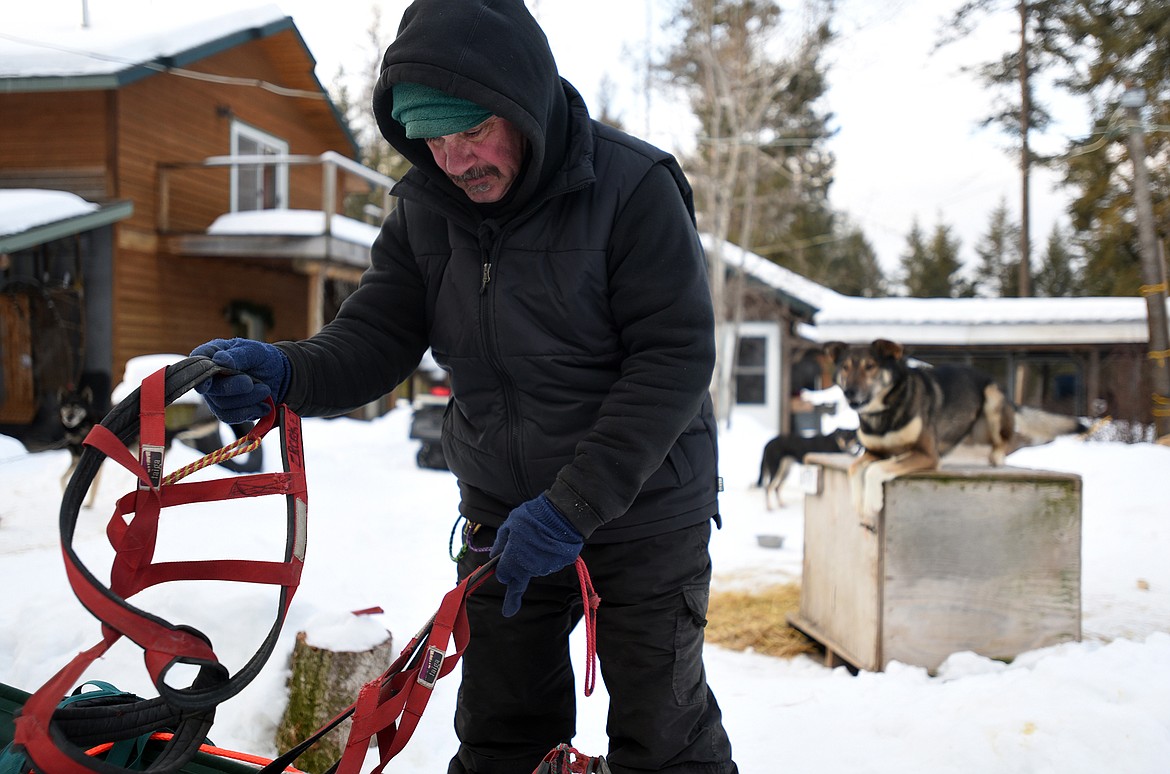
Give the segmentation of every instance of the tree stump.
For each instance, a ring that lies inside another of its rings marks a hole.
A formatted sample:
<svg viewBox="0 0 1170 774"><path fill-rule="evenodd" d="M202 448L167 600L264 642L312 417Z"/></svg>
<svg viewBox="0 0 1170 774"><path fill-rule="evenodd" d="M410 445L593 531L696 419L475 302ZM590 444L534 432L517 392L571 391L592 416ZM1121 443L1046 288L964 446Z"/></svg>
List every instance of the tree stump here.
<svg viewBox="0 0 1170 774"><path fill-rule="evenodd" d="M366 650L336 650L311 644L306 632L298 632L291 660L291 674L289 680L289 701L277 731L276 745L278 750L287 750L299 743L356 700L360 687L382 674L392 661L392 638L387 631L383 641ZM351 725L351 719L346 719L342 724L317 742L298 759L295 765L303 771L315 774L326 771L341 756Z"/></svg>

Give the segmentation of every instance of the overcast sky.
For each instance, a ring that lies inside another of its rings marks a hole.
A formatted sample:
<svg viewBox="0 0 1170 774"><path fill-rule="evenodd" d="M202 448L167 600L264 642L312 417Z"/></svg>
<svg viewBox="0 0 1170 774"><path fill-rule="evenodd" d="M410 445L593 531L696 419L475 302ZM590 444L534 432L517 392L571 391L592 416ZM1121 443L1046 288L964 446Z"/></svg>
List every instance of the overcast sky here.
<svg viewBox="0 0 1170 774"><path fill-rule="evenodd" d="M1010 14L987 18L977 37L931 54L943 18L957 5L957 0L841 0L836 25L839 39L828 55L831 88L826 98L836 134L829 146L836 156L836 177L830 201L863 228L887 270L897 265L914 219L929 234L940 221L952 227L965 260L974 261L974 246L986 228L990 211L1005 200L1014 219L1020 215L1020 186L1016 160L1005 137L977 126L989 106L989 94L958 68L996 58L1016 43L1016 19ZM674 152L689 147L694 125L664 92L645 90L646 51L660 52L667 41L663 28L669 0L527 0L548 35L563 75L577 86L598 114L603 90L626 128ZM340 66L357 73L371 58L367 32L373 17L373 0L277 0L274 4L292 16L318 63L318 78L328 87ZM154 18L191 18L263 3L246 0L202 0L190 4L172 0L87 0L92 23L150 24ZM1055 190L1051 174L1036 173L1031 191L1033 255L1039 257L1054 223L1063 219L1065 193ZM40 0L36 3L2 3L0 31L17 19L80 20L85 0ZM1080 111L1066 106L1058 110L1059 121L1040 143L1045 150L1058 148L1063 138L1084 134L1088 124ZM384 34L390 38L407 3L403 0L381 0ZM792 11L785 18L799 30L800 13Z"/></svg>

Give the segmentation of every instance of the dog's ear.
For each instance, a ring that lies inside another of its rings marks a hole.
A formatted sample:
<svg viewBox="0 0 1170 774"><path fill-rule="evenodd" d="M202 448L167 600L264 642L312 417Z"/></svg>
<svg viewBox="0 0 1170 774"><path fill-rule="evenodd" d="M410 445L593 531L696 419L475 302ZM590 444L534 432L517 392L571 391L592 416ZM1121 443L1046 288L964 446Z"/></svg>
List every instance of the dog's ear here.
<svg viewBox="0 0 1170 774"><path fill-rule="evenodd" d="M91 387L87 385L81 392L81 394L86 403L91 403L93 400L93 392Z"/></svg>
<svg viewBox="0 0 1170 774"><path fill-rule="evenodd" d="M904 351L902 345L892 341L884 339L878 339L872 342L871 349L878 359L884 359L901 360Z"/></svg>
<svg viewBox="0 0 1170 774"><path fill-rule="evenodd" d="M848 347L846 343L839 341L831 341L824 344L822 348L824 352L831 362L836 363L841 355Z"/></svg>

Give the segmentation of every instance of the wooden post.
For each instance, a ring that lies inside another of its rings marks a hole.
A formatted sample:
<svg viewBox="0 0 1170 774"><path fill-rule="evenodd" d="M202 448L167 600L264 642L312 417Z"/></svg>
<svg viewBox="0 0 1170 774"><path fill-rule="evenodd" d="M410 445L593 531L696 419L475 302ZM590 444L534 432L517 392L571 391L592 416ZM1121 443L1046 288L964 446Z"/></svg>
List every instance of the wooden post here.
<svg viewBox="0 0 1170 774"><path fill-rule="evenodd" d="M1151 201L1146 149L1140 111L1145 102L1145 92L1131 87L1122 95L1121 104L1127 114L1129 125L1129 150L1134 171L1133 194L1138 224L1143 279L1145 283L1140 290L1146 301L1149 333L1148 356L1153 363L1151 374L1152 388L1152 410L1156 437L1170 435L1170 325L1167 318L1166 304L1169 291L1164 261L1158 245Z"/></svg>
<svg viewBox="0 0 1170 774"><path fill-rule="evenodd" d="M291 675L289 681L289 702L277 731L276 744L278 750L284 751L298 744L356 700L359 691L363 685L379 676L393 662L392 639L388 632L385 641L367 650L350 652L336 651L314 646L308 642L306 632L298 632L291 660ZM301 770L314 773L323 772L341 757L352 721L348 719L320 740L297 760L296 765Z"/></svg>
<svg viewBox="0 0 1170 774"><path fill-rule="evenodd" d="M329 238L332 234L332 220L337 208L337 164L327 159L322 165L323 182L322 186L323 196L322 208L324 220L324 235Z"/></svg>

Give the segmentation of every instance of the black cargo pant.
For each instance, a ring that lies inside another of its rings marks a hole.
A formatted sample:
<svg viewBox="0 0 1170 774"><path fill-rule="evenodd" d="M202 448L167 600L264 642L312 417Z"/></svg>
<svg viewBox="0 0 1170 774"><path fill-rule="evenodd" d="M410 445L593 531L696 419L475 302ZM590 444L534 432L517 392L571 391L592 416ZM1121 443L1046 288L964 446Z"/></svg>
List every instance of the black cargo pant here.
<svg viewBox="0 0 1170 774"><path fill-rule="evenodd" d="M597 622L597 650L610 704L607 727L611 746L604 753L613 773L737 774L718 704L706 681L702 651L711 569L708 548L710 521L686 529L630 542L586 546L582 554L601 602ZM531 774L546 753L575 736L576 693L567 638L582 616L581 592L573 565L556 574L531 580L518 615L506 619L500 614L504 587L492 578L469 597L470 640L464 655L455 724L461 744L447 774ZM488 554L468 552L458 565L461 578L488 559ZM474 544L490 547L495 530L481 527ZM581 750L593 756L603 751Z"/></svg>

